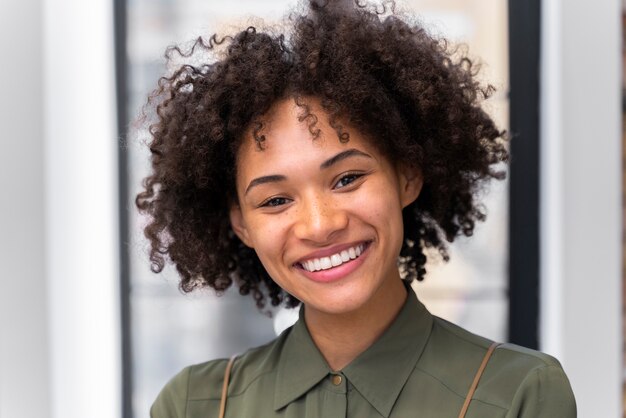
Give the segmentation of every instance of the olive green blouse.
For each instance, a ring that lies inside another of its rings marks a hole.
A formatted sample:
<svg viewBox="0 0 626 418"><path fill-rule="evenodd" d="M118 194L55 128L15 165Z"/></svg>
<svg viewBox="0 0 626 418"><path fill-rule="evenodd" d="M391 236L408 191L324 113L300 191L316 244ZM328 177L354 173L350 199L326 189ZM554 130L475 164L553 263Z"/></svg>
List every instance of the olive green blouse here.
<svg viewBox="0 0 626 418"><path fill-rule="evenodd" d="M391 418L426 417L438 418L457 417L476 372L491 342L429 313L412 291L398 317L375 343L339 372L332 372L312 340L301 313L299 320L271 343L248 351L235 361L228 390L226 417L251 418L337 418L342 417L359 418L382 417ZM467 412L466 418L514 417L535 418L576 418L576 405L568 379L557 360L545 354L510 344L505 344L498 347L489 361ZM185 368L164 387L151 408L151 418L217 418L226 360L215 360Z"/></svg>

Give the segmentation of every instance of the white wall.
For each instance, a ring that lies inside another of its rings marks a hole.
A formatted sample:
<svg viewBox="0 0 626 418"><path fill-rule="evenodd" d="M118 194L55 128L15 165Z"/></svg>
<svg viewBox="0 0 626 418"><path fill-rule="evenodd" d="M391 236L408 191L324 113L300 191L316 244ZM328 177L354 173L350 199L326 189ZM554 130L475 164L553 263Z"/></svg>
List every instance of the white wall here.
<svg viewBox="0 0 626 418"><path fill-rule="evenodd" d="M541 105L542 175L542 264L541 339L542 349L557 356L562 362L569 376L577 399L580 417L621 418L622 346L621 309L621 238L622 234L621 135L621 2L617 0L598 1L544 0L542 14L542 101Z"/></svg>
<svg viewBox="0 0 626 418"><path fill-rule="evenodd" d="M117 200L117 177L116 154L119 144L116 135L114 106L115 98L112 2L107 0L46 0L44 4L44 117L46 128L45 138L47 238L46 242L49 291L52 418L109 418L121 415L120 345Z"/></svg>
<svg viewBox="0 0 626 418"><path fill-rule="evenodd" d="M0 106L0 124L2 131L0 135L0 264L3 268L0 283L0 418L49 417L48 353L45 260L44 202L42 104L43 92L42 87L41 0L22 0L3 2L0 11L0 79L2 83Z"/></svg>
<svg viewBox="0 0 626 418"><path fill-rule="evenodd" d="M0 282L0 418L108 418L121 416L119 297L118 290L116 156L117 146L114 105L112 2L105 0L22 0L3 2L0 8L0 79L2 83L0 106L1 145L0 162L1 215L0 220L0 258L3 276Z"/></svg>
<svg viewBox="0 0 626 418"><path fill-rule="evenodd" d="M111 3L104 0L24 0L3 2L0 15L0 78L3 82L0 118L2 128L0 160L1 175L0 258L3 269L0 292L0 418L53 418L115 417L120 415L120 385L116 234L115 151ZM596 2L543 0L542 104L543 246L541 348L560 357L569 375L579 404L579 417L621 417L621 273L620 4L618 0Z"/></svg>

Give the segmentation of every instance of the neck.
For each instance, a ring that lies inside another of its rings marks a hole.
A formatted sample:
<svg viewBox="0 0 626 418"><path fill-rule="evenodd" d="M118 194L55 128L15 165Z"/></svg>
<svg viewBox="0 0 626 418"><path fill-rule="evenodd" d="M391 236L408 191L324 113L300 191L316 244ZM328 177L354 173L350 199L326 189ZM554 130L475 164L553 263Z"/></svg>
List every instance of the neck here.
<svg viewBox="0 0 626 418"><path fill-rule="evenodd" d="M399 278L386 286L382 286L370 300L356 311L339 314L322 312L305 308L305 322L314 342L332 370L337 371L342 369L375 342L390 325L396 317L404 304L407 296L407 291Z"/></svg>

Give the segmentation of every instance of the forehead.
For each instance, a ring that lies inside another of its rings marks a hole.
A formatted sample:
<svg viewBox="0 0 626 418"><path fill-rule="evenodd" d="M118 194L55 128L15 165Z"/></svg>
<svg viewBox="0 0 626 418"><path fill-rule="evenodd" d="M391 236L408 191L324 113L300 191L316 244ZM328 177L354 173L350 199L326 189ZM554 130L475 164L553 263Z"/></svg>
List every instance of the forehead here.
<svg viewBox="0 0 626 418"><path fill-rule="evenodd" d="M371 143L363 134L353 127L349 127L341 120L337 121L349 135L349 141L341 141L336 128L331 126L328 114L322 107L318 98L310 97L299 105L292 97L278 101L270 109L261 119L262 128L256 134L253 127L246 132L237 154L238 171L242 169L251 169L277 159L288 158L323 156L350 148L356 148L367 150L372 156L378 156ZM255 136L265 138L260 144L255 140Z"/></svg>

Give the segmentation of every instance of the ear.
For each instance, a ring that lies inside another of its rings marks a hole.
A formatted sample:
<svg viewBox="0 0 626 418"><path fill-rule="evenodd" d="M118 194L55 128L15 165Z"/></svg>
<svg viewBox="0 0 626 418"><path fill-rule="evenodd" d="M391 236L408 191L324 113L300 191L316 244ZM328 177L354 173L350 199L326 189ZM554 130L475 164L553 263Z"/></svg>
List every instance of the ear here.
<svg viewBox="0 0 626 418"><path fill-rule="evenodd" d="M402 206L404 208L414 202L420 194L423 184L423 176L421 170L417 167L409 166L402 164L398 168L399 189Z"/></svg>
<svg viewBox="0 0 626 418"><path fill-rule="evenodd" d="M236 204L233 204L230 209L229 215L232 229L240 240L247 246L253 248L253 246L251 245L248 231L240 206Z"/></svg>

